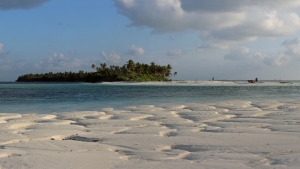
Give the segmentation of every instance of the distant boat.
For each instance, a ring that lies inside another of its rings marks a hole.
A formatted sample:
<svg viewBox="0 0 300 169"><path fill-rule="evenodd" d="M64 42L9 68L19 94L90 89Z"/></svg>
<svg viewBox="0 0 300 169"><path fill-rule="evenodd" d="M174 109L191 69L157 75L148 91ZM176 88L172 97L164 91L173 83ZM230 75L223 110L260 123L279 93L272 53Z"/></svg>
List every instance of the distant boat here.
<svg viewBox="0 0 300 169"><path fill-rule="evenodd" d="M256 80L247 80L249 84L250 83L254 83L258 82L258 78L254 79Z"/></svg>
<svg viewBox="0 0 300 169"><path fill-rule="evenodd" d="M294 84L291 82L280 82L278 83L284 84L289 83L290 84Z"/></svg>

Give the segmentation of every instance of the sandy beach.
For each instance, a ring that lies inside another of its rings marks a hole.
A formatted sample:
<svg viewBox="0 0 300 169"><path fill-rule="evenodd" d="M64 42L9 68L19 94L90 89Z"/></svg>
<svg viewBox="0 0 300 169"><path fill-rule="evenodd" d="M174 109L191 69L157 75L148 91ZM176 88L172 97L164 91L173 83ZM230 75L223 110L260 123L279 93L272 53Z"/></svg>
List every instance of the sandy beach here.
<svg viewBox="0 0 300 169"><path fill-rule="evenodd" d="M300 161L300 101L272 101L256 102L244 101L227 101L210 103L178 105L163 107L157 107L150 105L127 107L122 110L115 110L111 108L107 108L96 111L70 112L55 114L12 114L0 113L0 169L22 168L26 169L57 168L65 169L70 168L163 168L287 168L298 168Z"/></svg>

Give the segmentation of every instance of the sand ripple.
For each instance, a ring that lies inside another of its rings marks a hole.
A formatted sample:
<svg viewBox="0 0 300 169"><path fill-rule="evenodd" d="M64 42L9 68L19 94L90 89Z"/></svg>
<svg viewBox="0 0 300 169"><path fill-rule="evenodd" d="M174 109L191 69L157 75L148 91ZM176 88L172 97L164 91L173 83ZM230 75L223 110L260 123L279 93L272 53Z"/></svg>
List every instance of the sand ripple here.
<svg viewBox="0 0 300 169"><path fill-rule="evenodd" d="M0 168L100 168L137 168L199 168L199 165L203 168L298 168L300 160L300 105L300 101L273 101L256 102L244 101L232 101L215 103L182 105L170 105L163 107L157 107L150 105L131 106L122 110L115 110L111 108L107 108L97 111L69 112L61 114L40 115L0 114Z"/></svg>

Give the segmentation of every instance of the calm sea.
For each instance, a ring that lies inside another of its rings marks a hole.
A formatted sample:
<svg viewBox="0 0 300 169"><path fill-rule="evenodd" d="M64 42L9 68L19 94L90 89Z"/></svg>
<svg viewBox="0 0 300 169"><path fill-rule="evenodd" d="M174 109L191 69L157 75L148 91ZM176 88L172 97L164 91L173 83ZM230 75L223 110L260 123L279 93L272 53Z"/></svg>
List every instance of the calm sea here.
<svg viewBox="0 0 300 169"><path fill-rule="evenodd" d="M282 84L276 81L262 82L254 84L249 84L242 81L231 82L233 81L216 81L212 82L206 81L178 81L176 82L161 82L139 83L103 83L99 84L81 83L0 83L0 113L54 113L76 111L82 111L99 110L103 108L111 107L115 109L123 109L128 106L147 105L163 106L168 105L180 105L192 103L198 103L222 101L235 100L246 100L250 101L265 100L280 100L289 99L296 100L300 98L300 82L296 81L289 83Z"/></svg>

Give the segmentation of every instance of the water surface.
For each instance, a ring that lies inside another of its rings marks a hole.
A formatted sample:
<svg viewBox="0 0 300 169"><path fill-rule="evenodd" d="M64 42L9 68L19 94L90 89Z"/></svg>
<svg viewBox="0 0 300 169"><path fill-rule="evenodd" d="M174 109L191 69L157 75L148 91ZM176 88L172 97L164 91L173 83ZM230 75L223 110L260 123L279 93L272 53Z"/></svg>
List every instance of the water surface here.
<svg viewBox="0 0 300 169"><path fill-rule="evenodd" d="M83 83L0 83L0 113L48 113L59 112L80 111L99 110L102 108L112 107L115 109L123 109L128 106L145 105L152 105L161 106L168 105L198 103L235 100L247 100L251 101L264 100L300 99L300 83L296 82L285 84L281 84L278 82L263 82L255 84L250 84L243 82L236 82L182 81L180 82L159 82L137 83L103 83L99 84Z"/></svg>

